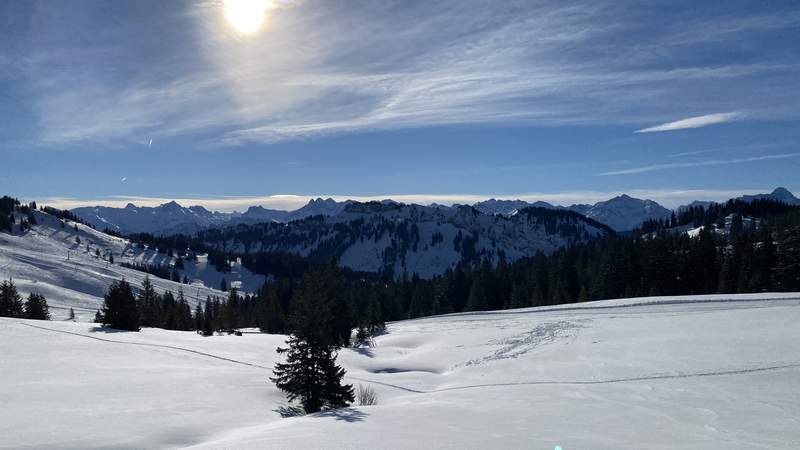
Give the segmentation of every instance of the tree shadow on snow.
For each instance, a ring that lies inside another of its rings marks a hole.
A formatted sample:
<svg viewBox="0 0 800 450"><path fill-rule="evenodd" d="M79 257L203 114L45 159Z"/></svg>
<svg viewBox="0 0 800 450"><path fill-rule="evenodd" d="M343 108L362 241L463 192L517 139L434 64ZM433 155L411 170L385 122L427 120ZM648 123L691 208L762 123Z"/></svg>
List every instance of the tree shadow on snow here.
<svg viewBox="0 0 800 450"><path fill-rule="evenodd" d="M314 415L314 417L324 418L331 417L335 419L351 423L363 421L368 415L362 411L350 408L341 408L321 412Z"/></svg>
<svg viewBox="0 0 800 450"><path fill-rule="evenodd" d="M341 408L323 411L309 416L309 417L324 418L334 418L334 419L351 423L363 421L368 414L358 410L350 408ZM278 412L282 418L296 417L305 415L303 408L299 406L282 406L272 411Z"/></svg>
<svg viewBox="0 0 800 450"><path fill-rule="evenodd" d="M130 331L126 330L115 329L106 327L98 326L93 326L89 331L93 333L109 333L107 334L116 333L130 333Z"/></svg>
<svg viewBox="0 0 800 450"><path fill-rule="evenodd" d="M305 414L303 408L296 406L281 406L274 410L272 410L278 413L284 418L292 417L301 416Z"/></svg>

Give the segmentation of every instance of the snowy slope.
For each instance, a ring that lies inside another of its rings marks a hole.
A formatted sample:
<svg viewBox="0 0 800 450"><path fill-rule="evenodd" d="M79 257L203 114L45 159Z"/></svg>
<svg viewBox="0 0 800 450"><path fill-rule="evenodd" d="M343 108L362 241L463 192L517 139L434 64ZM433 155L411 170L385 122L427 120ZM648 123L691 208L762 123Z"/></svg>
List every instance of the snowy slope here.
<svg viewBox="0 0 800 450"><path fill-rule="evenodd" d="M66 318L70 307L74 308L78 321L90 321L102 303L104 294L111 282L125 278L137 287L145 277L145 273L119 266L120 262L168 263L171 258L151 250L139 249L127 240L111 236L82 225L75 231L72 225L61 227L58 218L36 211L37 225L21 235L16 227L13 234L0 232L0 279L13 278L20 292L26 295L32 291L40 292L47 298L54 318ZM191 280L190 286L150 276L159 293L169 289L174 293L182 287L188 300L193 306L198 299L204 301L208 295L225 296L228 294L204 286L219 286L222 276L226 277L228 283L238 282L244 291L253 292L263 284L265 278L251 273L236 263L230 273L220 274L212 265L207 265L204 257L200 257L197 264L186 262L186 269L180 272ZM114 254L115 264L110 264L107 260L108 253ZM98 249L101 256L95 255ZM76 236L81 242L77 243Z"/></svg>
<svg viewBox="0 0 800 450"><path fill-rule="evenodd" d="M0 319L0 400L0 448L104 448L303 449L334 448L415 449L420 448L589 449L795 449L800 441L800 329L800 293L626 299L542 308L452 315L392 323L371 350L341 350L339 360L348 371L347 382L373 385L380 398L377 406L351 408L303 417L280 418L286 400L266 379L278 357L274 351L282 336L253 334L204 338L192 333L147 329L139 333L113 333L84 324Z"/></svg>

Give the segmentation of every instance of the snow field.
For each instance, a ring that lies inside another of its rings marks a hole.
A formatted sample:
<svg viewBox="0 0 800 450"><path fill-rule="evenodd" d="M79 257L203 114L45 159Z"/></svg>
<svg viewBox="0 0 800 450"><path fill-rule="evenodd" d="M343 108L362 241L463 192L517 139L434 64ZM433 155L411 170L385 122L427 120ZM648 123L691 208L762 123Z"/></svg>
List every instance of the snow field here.
<svg viewBox="0 0 800 450"><path fill-rule="evenodd" d="M348 371L347 382L372 386L378 393L379 405L350 408L302 417L281 418L280 410L288 406L282 394L267 380L284 337L251 333L204 338L193 333L146 329L139 333L108 332L89 324L0 319L0 402L4 405L0 427L0 447L9 448L290 448L510 448L615 449L619 448L790 449L800 444L800 315L800 294L749 295L629 299L580 304L578 308L557 307L451 315L391 323L372 349L342 349L338 360Z"/></svg>

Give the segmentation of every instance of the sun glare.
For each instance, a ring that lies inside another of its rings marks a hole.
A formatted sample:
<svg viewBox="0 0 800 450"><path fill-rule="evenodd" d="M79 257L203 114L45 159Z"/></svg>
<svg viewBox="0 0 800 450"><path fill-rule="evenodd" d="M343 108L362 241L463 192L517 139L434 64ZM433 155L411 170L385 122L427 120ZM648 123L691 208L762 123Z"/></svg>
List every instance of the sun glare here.
<svg viewBox="0 0 800 450"><path fill-rule="evenodd" d="M271 6L271 0L224 0L225 17L238 32L248 34L256 32L263 24L265 11Z"/></svg>

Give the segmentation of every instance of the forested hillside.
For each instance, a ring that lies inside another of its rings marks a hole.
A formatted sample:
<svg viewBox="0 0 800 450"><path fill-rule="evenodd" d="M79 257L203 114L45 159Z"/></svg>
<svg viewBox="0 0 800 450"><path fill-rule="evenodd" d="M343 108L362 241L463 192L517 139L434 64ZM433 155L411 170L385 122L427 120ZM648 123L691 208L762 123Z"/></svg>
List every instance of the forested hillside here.
<svg viewBox="0 0 800 450"><path fill-rule="evenodd" d="M401 279L366 277L361 274L331 268L315 269L329 272L328 279L335 279L338 295L345 298L344 315L353 314L353 324L373 322L378 306L381 320L392 320L452 312L501 309L560 304L593 300L643 296L765 292L800 290L800 208L769 201L751 203L732 201L704 211L701 228L688 232L676 230L680 221L693 215L700 216L698 211L688 212L674 223L649 224L647 233L641 230L634 235L612 236L562 248L548 255L543 252L514 262L501 261L495 266L486 258L478 265L461 264L429 280L414 277ZM295 282L289 276L281 277L277 283L265 285L263 294L270 312L264 316L274 330L281 320L269 319L269 314L284 316L291 311L291 293ZM338 275L331 275L330 270L338 271Z"/></svg>

